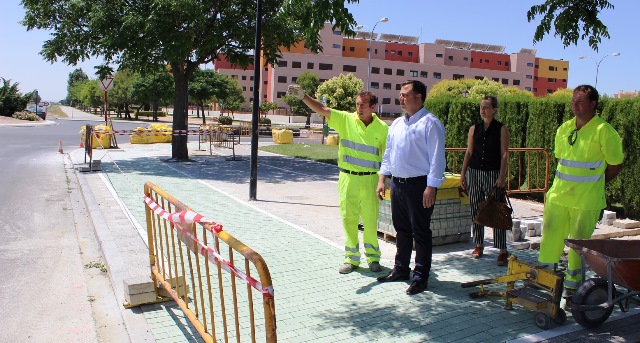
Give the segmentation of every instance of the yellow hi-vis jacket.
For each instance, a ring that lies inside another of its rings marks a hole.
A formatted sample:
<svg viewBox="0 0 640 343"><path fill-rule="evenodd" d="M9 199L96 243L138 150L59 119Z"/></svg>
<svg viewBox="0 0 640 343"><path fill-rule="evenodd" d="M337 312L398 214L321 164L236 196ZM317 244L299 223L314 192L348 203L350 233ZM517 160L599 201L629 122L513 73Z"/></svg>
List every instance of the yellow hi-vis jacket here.
<svg viewBox="0 0 640 343"><path fill-rule="evenodd" d="M571 208L587 210L599 210L606 207L605 192L605 170L608 165L618 165L622 163L624 158L620 136L612 126L596 115L585 125L581 129L576 131L576 117L564 123L558 128L555 138L555 155L558 161L554 182L547 194L547 202L556 204Z"/></svg>
<svg viewBox="0 0 640 343"><path fill-rule="evenodd" d="M367 126L359 119L357 113L349 113L332 109L328 124L331 127L339 134L339 154L338 167L344 169L355 172L375 172L379 171L383 155L386 145L386 139L388 132L388 125L377 117L375 113L373 115L373 121Z"/></svg>

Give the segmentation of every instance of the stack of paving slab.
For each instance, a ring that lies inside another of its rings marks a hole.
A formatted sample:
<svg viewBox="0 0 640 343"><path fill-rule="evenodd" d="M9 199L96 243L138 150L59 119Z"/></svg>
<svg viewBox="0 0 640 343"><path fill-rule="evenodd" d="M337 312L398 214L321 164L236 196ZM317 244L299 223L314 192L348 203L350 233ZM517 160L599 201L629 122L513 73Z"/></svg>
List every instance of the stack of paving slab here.
<svg viewBox="0 0 640 343"><path fill-rule="evenodd" d="M528 249L538 249L540 244L540 239L542 231L542 217L527 219L514 219L512 230L507 233L507 240L510 247L517 250ZM616 219L616 212L605 210L601 219L598 223L592 237L594 239L616 238L620 237L640 235L640 222L629 219Z"/></svg>

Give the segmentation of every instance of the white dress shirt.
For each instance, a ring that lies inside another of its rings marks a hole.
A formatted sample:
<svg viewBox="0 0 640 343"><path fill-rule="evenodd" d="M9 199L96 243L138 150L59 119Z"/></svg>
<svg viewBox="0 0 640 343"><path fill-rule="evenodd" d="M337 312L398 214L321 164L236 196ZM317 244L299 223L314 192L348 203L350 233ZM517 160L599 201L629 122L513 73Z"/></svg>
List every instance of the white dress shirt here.
<svg viewBox="0 0 640 343"><path fill-rule="evenodd" d="M389 128L386 146L380 170L380 174L403 178L422 176L427 176L427 186L438 187L443 183L446 163L445 156L445 129L440 120L424 108L423 108L410 117L405 115L396 119Z"/></svg>

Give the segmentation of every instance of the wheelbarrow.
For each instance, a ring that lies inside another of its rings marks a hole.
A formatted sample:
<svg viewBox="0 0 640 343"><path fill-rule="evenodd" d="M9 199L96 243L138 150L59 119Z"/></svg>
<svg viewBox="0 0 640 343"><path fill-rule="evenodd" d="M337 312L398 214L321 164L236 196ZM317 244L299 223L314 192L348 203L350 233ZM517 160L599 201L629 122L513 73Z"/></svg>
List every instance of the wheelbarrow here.
<svg viewBox="0 0 640 343"><path fill-rule="evenodd" d="M627 312L631 302L640 305L640 240L581 239L566 239L565 244L580 255L582 263L582 280L585 280L585 268L588 264L599 277L589 279L581 284L567 304L576 322L587 328L596 327L605 322L611 314L616 304L619 304L621 311ZM627 289L624 293L616 290L616 285Z"/></svg>

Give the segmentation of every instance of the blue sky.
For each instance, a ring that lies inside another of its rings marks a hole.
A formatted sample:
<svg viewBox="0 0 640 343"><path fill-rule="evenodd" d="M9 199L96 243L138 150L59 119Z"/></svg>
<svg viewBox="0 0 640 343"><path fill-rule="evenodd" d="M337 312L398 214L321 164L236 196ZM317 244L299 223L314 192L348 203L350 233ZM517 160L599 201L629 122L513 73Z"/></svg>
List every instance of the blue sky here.
<svg viewBox="0 0 640 343"><path fill-rule="evenodd" d="M600 17L608 27L611 38L603 40L598 52L593 51L585 41L580 41L577 46L563 47L560 39L551 35L534 46L532 40L536 23L527 23L526 12L532 5L541 3L545 0L490 0L486 1L468 0L444 1L422 0L361 0L359 4L353 4L349 7L358 23L367 26L364 30L370 30L381 17L389 17L389 22L377 24L376 32L420 37L420 42L433 42L437 39L456 40L506 46L505 53L517 52L522 48L536 48L538 57L553 59L563 59L569 61L569 88L585 83L595 84L596 64L592 59L578 59L580 55L592 56L597 60L616 51L622 55L608 57L599 65L598 88L601 93L612 94L621 90L630 91L640 89L640 69L637 62L640 58L640 49L634 24L640 9L640 0L610 0L616 9L603 12ZM69 66L60 61L52 64L43 60L39 53L44 42L50 35L44 31L28 31L18 23L24 16L24 10L18 0L2 0L0 4L0 77L18 82L21 93L37 89L44 100L56 101L65 98L68 75L78 66L93 79L95 61L87 61L76 66Z"/></svg>

